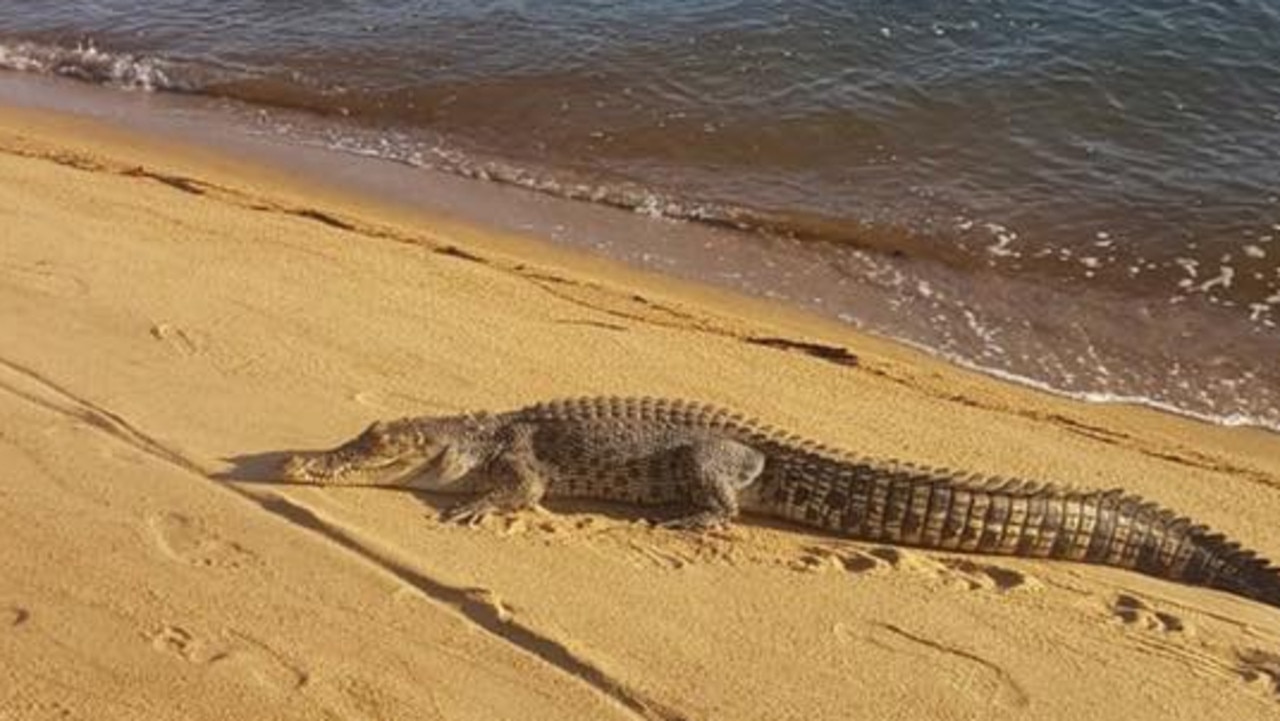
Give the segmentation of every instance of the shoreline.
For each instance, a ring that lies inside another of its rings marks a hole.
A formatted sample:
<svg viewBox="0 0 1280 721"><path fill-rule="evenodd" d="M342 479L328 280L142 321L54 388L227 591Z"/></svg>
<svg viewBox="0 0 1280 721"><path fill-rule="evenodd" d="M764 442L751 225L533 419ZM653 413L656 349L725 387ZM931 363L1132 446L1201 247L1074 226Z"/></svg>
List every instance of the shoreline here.
<svg viewBox="0 0 1280 721"><path fill-rule="evenodd" d="M1249 360L1268 357L1275 339L1259 328L1241 328L1223 308L1183 309L1176 299L1143 299L1045 286L1035 279L977 267L953 268L928 258L831 246L832 258L803 241L765 237L701 223L673 221L590 202L569 200L503 182L492 182L304 141L299 137L273 138L273 126L313 125L317 134L327 121L302 115L271 116L261 108L231 106L206 98L132 92L65 79L6 73L0 76L0 103L88 116L133 131L202 147L212 154L250 158L285 175L308 176L314 189L364 198L385 209L465 228L478 224L497 234L535 240L555 252L602 257L685 281L790 306L928 353L936 358L1004 380L1092 403L1136 404L1218 425L1258 427L1278 432L1275 394L1266 371ZM1054 308L1054 314L1026 313L1027 307Z"/></svg>
<svg viewBox="0 0 1280 721"><path fill-rule="evenodd" d="M0 680L0 718L66 711L96 718L220 718L267 709L280 718L779 718L916 717L1072 719L1100 713L1136 719L1261 718L1275 711L1280 625L1275 610L1220 593L1099 567L877 547L750 521L725 534L702 537L653 530L632 509L560 508L460 529L437 522L433 503L402 492L281 486L250 461L288 450L329 446L376 418L474 409L501 410L556 396L593 394L674 395L719 403L838 447L926 465L1130 490L1202 521L1272 558L1280 557L1280 437L1259 429L1215 427L1143 408L1086 404L1008 384L793 309L329 189L268 167L65 115L0 107L0 465L12 472L0 489L0 524L12 530L0 560Z"/></svg>

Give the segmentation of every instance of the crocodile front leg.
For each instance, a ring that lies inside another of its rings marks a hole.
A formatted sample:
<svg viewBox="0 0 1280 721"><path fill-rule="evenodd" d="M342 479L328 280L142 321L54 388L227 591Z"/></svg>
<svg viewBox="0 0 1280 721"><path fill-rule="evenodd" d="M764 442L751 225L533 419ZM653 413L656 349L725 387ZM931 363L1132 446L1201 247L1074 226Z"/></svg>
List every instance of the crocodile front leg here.
<svg viewBox="0 0 1280 721"><path fill-rule="evenodd" d="M527 509L540 508L540 503L547 491L547 477L539 468L526 434L520 435L485 467L489 489L476 499L456 505L446 510L442 515L443 521L475 525L492 513L504 513Z"/></svg>

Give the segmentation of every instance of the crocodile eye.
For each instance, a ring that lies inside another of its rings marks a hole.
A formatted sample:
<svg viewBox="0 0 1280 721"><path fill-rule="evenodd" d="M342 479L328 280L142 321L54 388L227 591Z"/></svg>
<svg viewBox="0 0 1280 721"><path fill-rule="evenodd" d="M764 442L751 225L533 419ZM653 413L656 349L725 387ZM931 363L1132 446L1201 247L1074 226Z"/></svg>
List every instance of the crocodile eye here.
<svg viewBox="0 0 1280 721"><path fill-rule="evenodd" d="M381 421L377 421L370 425L361 436L366 444L372 447L377 448L385 446L389 436L387 423Z"/></svg>

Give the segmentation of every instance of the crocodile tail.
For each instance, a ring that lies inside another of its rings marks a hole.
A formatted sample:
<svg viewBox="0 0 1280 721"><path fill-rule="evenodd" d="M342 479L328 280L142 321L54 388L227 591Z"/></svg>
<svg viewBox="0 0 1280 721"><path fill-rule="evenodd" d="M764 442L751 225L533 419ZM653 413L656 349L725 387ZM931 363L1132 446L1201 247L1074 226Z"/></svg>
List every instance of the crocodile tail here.
<svg viewBox="0 0 1280 721"><path fill-rule="evenodd" d="M843 515L829 504L821 504L831 515L799 519L858 538L945 550L1067 560L1130 569L1152 576L1223 590L1280 608L1280 568L1203 525L1120 490L1082 491L1016 480L959 476L950 472L899 466L890 471L863 466L865 475L840 491Z"/></svg>
<svg viewBox="0 0 1280 721"><path fill-rule="evenodd" d="M1083 492L1027 484L1001 489L984 484L970 490L971 500L964 529L960 533L962 543L974 543L967 537L977 533L976 550L989 550L1023 556L1062 559L1131 569L1144 574L1195 585L1217 588L1280 608L1280 570L1253 552L1200 524L1122 490Z"/></svg>
<svg viewBox="0 0 1280 721"><path fill-rule="evenodd" d="M1144 573L1196 585L1217 588L1280 608L1280 570L1265 558L1201 524L1197 524L1185 517L1178 517L1168 510L1154 509L1135 519L1135 531L1140 533L1145 525L1145 538L1136 554L1130 553L1125 566ZM1142 504L1141 508L1152 509L1151 504Z"/></svg>

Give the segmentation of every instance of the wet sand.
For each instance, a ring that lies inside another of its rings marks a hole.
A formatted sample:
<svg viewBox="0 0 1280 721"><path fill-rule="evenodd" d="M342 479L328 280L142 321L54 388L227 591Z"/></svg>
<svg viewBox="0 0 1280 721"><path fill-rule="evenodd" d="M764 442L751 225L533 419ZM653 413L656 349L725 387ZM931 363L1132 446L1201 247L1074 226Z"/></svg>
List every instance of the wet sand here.
<svg viewBox="0 0 1280 721"><path fill-rule="evenodd" d="M414 718L884 719L1271 718L1280 706L1280 611L1241 599L1112 569L876 547L750 520L727 532L701 536L652 529L632 508L564 506L462 529L436 521L439 500L383 489L280 485L271 466L283 451L332 445L378 417L512 407L553 396L620 393L692 397L731 406L808 436L871 455L1098 487L1122 486L1208 523L1275 559L1280 553L1280 437L1262 431L1213 427L1143 409L1087 405L997 382L785 308L695 287L515 237L307 185L297 177L73 118L7 108L0 112L0 640L0 718Z"/></svg>

